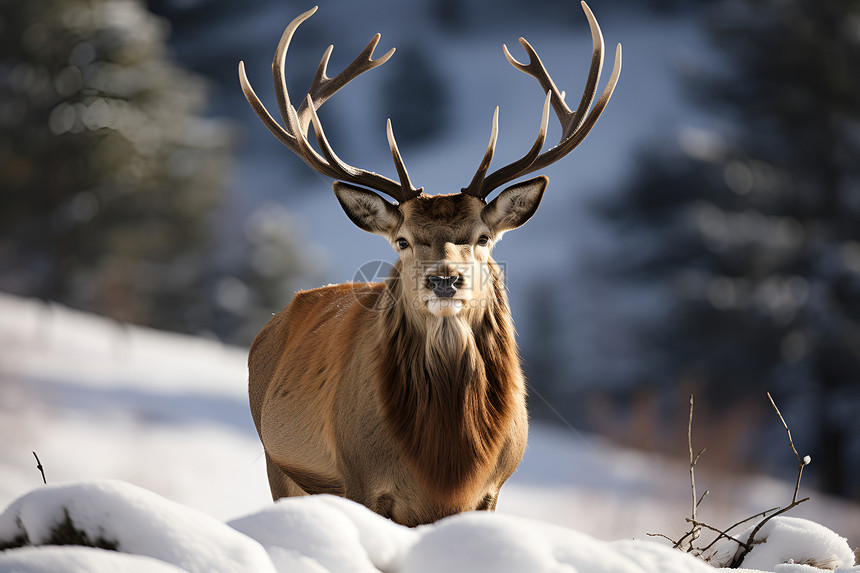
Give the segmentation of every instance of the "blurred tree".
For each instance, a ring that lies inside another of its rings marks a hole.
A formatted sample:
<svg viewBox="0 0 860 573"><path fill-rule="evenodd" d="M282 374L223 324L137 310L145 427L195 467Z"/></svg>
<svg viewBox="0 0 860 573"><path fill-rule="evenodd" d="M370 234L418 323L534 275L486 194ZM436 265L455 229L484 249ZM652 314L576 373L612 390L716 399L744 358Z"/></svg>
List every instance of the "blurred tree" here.
<svg viewBox="0 0 860 573"><path fill-rule="evenodd" d="M133 322L180 330L199 330L210 326L208 302L200 291L206 272L210 217L221 196L228 169L231 133L226 123L201 117L205 102L203 81L172 64L164 46L169 27L135 0L0 0L0 183L0 289L47 298Z"/></svg>
<svg viewBox="0 0 860 573"><path fill-rule="evenodd" d="M860 468L860 272L860 44L860 1L731 0L720 3L706 20L714 42L725 58L722 66L706 77L692 78L691 89L706 112L721 113L730 127L723 136L696 130L684 131L677 146L649 144L624 195L602 209L624 237L616 268L650 283L663 283L672 302L663 320L643 326L644 359L669 382L698 380L713 405L728 407L752 393L760 397L769 388L786 407L793 402L810 423L804 429L822 486L830 492L860 497L856 473Z"/></svg>
<svg viewBox="0 0 860 573"><path fill-rule="evenodd" d="M443 133L445 128L446 113L449 103L444 81L432 60L419 45L409 45L398 49L397 54L388 64L391 68L389 78L382 92L384 101L381 107L390 117L399 144L420 143L431 139Z"/></svg>
<svg viewBox="0 0 860 573"><path fill-rule="evenodd" d="M299 241L301 225L287 209L277 204L264 204L244 221L242 236L223 254L225 261L219 266L222 270L211 282L213 306L219 310L215 330L222 339L239 344L248 344L277 311L281 310L301 287L300 280L312 278L322 274L311 253ZM310 280L304 280L305 284L315 284Z"/></svg>
<svg viewBox="0 0 860 573"><path fill-rule="evenodd" d="M564 345L563 340L564 330L560 322L559 310L562 306L557 299L557 292L550 278L535 281L526 294L527 329L521 337L521 347L524 371L528 382L529 394L529 412L532 417L558 422L558 417L567 418L572 412L568 410L569 402L560 393L565 387L565 362L567 357L563 349Z"/></svg>

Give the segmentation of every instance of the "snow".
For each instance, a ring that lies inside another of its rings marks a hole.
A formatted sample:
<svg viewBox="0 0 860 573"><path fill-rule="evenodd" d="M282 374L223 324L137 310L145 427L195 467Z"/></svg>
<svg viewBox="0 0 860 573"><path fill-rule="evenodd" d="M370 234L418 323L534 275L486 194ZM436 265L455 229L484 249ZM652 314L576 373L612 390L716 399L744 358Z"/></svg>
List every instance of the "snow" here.
<svg viewBox="0 0 860 573"><path fill-rule="evenodd" d="M115 544L120 552L151 557L177 566L187 571L197 573L237 573L245 571L274 572L274 567L261 544L204 514L127 483L116 481L94 481L68 485L54 486L32 491L12 503L0 517L0 545L8 543L24 534L32 545L49 544L52 532L66 517L91 540L102 539Z"/></svg>
<svg viewBox="0 0 860 573"><path fill-rule="evenodd" d="M838 536L828 529L814 522L789 516L779 516L767 522L755 536L754 545L742 562L745 567L767 571L775 564L815 564L824 565L828 568L840 567L846 568L854 565L855 557L845 538ZM710 562L719 565L729 565L740 549L736 542L726 542L714 555ZM756 525L752 525L744 532L737 535L736 539L746 542Z"/></svg>
<svg viewBox="0 0 860 573"><path fill-rule="evenodd" d="M0 552L0 571L216 571L369 572L600 571L704 571L705 564L644 534L657 531L677 538L685 528L689 490L686 465L659 456L621 449L596 437L534 423L523 464L502 491L497 512L459 515L416 530L403 528L347 500L322 495L270 502L260 446L247 409L245 350L202 339L162 333L117 323L47 303L0 294L0 508L0 546L25 532L32 543L43 542L65 514L90 538L114 541L121 552L75 547L28 547ZM805 490L813 499L790 512L807 519L776 517L761 532L769 541L755 547L745 564L751 571L814 572L806 563L839 565L838 572L860 573L852 564L850 548L857 543L860 511L854 504ZM696 478L712 491L702 509L702 518L718 526L790 500L794 485L772 479L738 476L722 479L703 471ZM43 487L31 451L38 451L49 485ZM736 549L725 545L722 553L730 556Z"/></svg>
<svg viewBox="0 0 860 573"><path fill-rule="evenodd" d="M425 533L409 554L404 564L403 573L432 573L442 571L481 571L505 573L533 572L538 573L584 572L595 573L640 573L648 571L697 573L712 570L709 566L691 556L652 542L620 542L617 549L615 543L598 540L582 533L532 520L492 514L473 513L451 517L427 528Z"/></svg>
<svg viewBox="0 0 860 573"><path fill-rule="evenodd" d="M7 573L141 573L185 573L182 568L148 557L107 551L95 548L74 546L47 546L45 547L24 548L0 553L0 571Z"/></svg>
<svg viewBox="0 0 860 573"><path fill-rule="evenodd" d="M0 516L0 546L25 538L31 546L0 551L0 571L145 571L323 573L435 573L444 572L495 573L703 573L714 569L704 561L654 541L628 540L607 542L577 531L526 518L481 512L460 514L414 529L396 525L354 502L325 495L280 500L266 508L226 524L133 485L117 481L90 481L76 484L38 488L12 503ZM762 541L745 560L746 571L818 572L832 570L857 573L860 568L853 567L853 555L844 538L809 520L779 516L762 528ZM100 538L114 543L123 556L106 549L38 547L49 542L52 531L66 520L92 540Z"/></svg>
<svg viewBox="0 0 860 573"><path fill-rule="evenodd" d="M399 570L405 550L415 541L415 531L400 527L388 520L348 500L329 496L315 496L280 500L272 506L252 515L230 521L229 525L258 541L281 562L285 556L292 561L297 556L313 560L321 570L351 573L366 573L381 570Z"/></svg>

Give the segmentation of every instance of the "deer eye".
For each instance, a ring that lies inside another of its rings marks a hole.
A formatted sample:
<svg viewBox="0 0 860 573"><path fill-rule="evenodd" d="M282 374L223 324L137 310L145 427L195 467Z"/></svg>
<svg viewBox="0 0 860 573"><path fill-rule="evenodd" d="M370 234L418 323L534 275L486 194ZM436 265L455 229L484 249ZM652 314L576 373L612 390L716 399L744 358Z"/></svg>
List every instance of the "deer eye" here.
<svg viewBox="0 0 860 573"><path fill-rule="evenodd" d="M409 243L406 239L402 238L396 239L396 243L401 250L403 250L409 247Z"/></svg>
<svg viewBox="0 0 860 573"><path fill-rule="evenodd" d="M490 240L490 238L486 235L482 235L478 238L477 242L477 246L487 246Z"/></svg>

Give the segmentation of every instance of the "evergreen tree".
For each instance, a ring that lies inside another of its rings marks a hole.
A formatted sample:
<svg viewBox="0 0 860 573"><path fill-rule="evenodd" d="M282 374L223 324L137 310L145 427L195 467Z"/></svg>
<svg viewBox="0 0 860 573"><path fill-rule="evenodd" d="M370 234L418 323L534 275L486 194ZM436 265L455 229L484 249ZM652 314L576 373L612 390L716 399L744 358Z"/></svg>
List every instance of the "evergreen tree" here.
<svg viewBox="0 0 860 573"><path fill-rule="evenodd" d="M221 271L212 282L214 306L221 310L217 314L215 332L224 340L239 344L249 344L276 311L282 310L301 286L299 279L320 275L322 269L315 266L312 257L306 256L307 247L302 245L300 239L302 226L286 208L277 204L263 204L260 209L252 214L244 221L242 237L225 253ZM318 283L308 279L303 285Z"/></svg>
<svg viewBox="0 0 860 573"><path fill-rule="evenodd" d="M568 403L560 393L565 387L565 362L567 357L563 350L563 329L559 323L558 310L561 306L556 299L556 292L550 279L539 281L527 291L525 303L528 317L528 327L521 337L521 350L523 358L523 365L529 389L529 413L533 417L558 423L560 415L566 417L569 413Z"/></svg>
<svg viewBox="0 0 860 573"><path fill-rule="evenodd" d="M422 49L415 45L409 45L398 49L397 54L389 63L391 74L383 90L384 103L382 107L390 116L398 141L402 145L427 141L442 133L444 129L448 104L448 95L444 88L445 84L433 62Z"/></svg>
<svg viewBox="0 0 860 573"><path fill-rule="evenodd" d="M803 0L731 0L720 3L707 19L714 43L725 59L719 70L690 84L704 111L721 115L730 127L718 135L686 131L678 148L644 152L625 194L604 210L624 236L622 268L645 281L666 285L671 304L662 322L642 326L644 356L666 381L700 380L712 404L728 406L751 393L761 397L768 390L810 422L806 429L822 486L833 493L860 496L856 480L849 479L860 469L860 428L856 414L860 409L860 139L858 129L860 117L860 1L807 2Z"/></svg>
<svg viewBox="0 0 860 573"><path fill-rule="evenodd" d="M202 81L172 64L164 46L169 27L136 0L0 0L0 185L0 289L43 297L126 320L180 330L206 329L211 321L200 287L206 273L209 218L221 195L229 158L230 132L225 123L201 117L206 98Z"/></svg>

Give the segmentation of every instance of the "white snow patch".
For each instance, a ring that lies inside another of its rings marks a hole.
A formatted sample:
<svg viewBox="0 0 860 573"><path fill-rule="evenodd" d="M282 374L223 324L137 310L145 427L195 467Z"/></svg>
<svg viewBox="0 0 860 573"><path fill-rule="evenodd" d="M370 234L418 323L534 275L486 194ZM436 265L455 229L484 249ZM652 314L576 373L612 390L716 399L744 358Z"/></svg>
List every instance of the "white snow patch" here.
<svg viewBox="0 0 860 573"><path fill-rule="evenodd" d="M704 573L714 568L686 553L652 540L603 541L577 531L525 518L473 511L413 529L400 526L353 502L330 496L311 496L281 500L260 511L225 524L199 512L164 499L155 494L115 480L39 488L12 503L0 516L0 545L23 541L28 546L0 552L0 572L109 571L201 572L308 573L592 573ZM826 528L808 520L781 517L772 519L761 532L766 542L756 546L744 564L749 572L812 573L835 569L839 573L860 573L845 540ZM113 542L123 555L102 549L38 546L50 541L52 530L67 519L91 540L102 539Z"/></svg>
<svg viewBox="0 0 860 573"><path fill-rule="evenodd" d="M145 556L127 554L96 548L73 546L48 546L44 547L30 547L0 552L0 572L9 573L179 573L185 573L185 569Z"/></svg>
<svg viewBox="0 0 860 573"><path fill-rule="evenodd" d="M0 553L0 571L7 573L177 573L184 573L186 570L162 561L141 555L133 555L89 547L66 546L68 547L25 547Z"/></svg>
<svg viewBox="0 0 860 573"><path fill-rule="evenodd" d="M82 531L92 540L101 539L116 543L119 551L155 558L175 565L189 572L211 573L274 572L274 568L264 549L256 542L222 523L202 513L165 499L148 491L120 481L99 481L60 486L51 486L35 490L13 502L0 517L0 544L8 542L25 534L30 544L39 545L47 543L55 526L64 522L67 515L76 529Z"/></svg>
<svg viewBox="0 0 860 573"><path fill-rule="evenodd" d="M461 571L505 573L574 573L578 572L599 573L638 573L649 572L672 573L691 573L712 571L711 567L691 556L650 541L609 542L598 540L579 532L536 521L515 517L476 512L450 517L423 529L424 535L407 556L401 573L429 573Z"/></svg>
<svg viewBox="0 0 860 573"><path fill-rule="evenodd" d="M417 532L399 526L364 507L342 498L327 495L281 499L270 507L249 516L230 521L229 525L260 542L272 555L276 562L301 556L306 567L311 560L321 570L349 573L375 573L379 570L399 570L404 552L414 541Z"/></svg>

